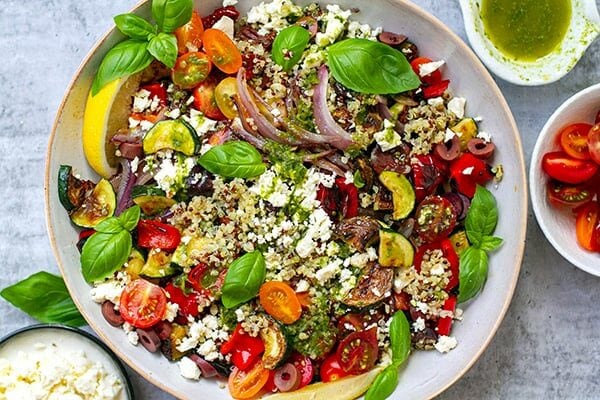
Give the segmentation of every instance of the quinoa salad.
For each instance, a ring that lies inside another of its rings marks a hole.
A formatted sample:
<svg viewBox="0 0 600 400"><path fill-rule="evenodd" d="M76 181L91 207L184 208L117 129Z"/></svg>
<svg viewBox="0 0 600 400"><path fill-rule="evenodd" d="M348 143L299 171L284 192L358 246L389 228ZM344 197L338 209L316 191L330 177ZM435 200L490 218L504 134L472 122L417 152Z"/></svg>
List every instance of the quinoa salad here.
<svg viewBox="0 0 600 400"><path fill-rule="evenodd" d="M451 329L464 318L460 306L484 290L489 256L503 241L493 235L499 214L493 195L484 186L501 182L502 166L493 164L495 146L481 118L468 116L468 101L452 91L452 76L460 71L432 54L420 54L418 44L426 39L362 23L360 9L344 9L336 4L299 6L289 0L260 3L243 16L232 0L205 16L192 10L192 1L173 1L179 20L172 21L160 13L156 0L151 11L156 25L128 13L114 18L119 30L129 38L108 52L92 86L90 100L119 85L135 85L120 112L126 114L126 125L107 133L106 157L114 168L110 174L98 170L86 151L91 166L103 178L89 181L67 164L58 170L59 199L80 231L78 243L83 275L108 324L123 330L123 338L141 350L160 353L177 365L184 380L225 379L232 398L245 399L281 392L320 390L317 382L332 383L372 372L372 378L353 397L366 393L367 399L379 399L392 393L398 381L398 367L417 349L446 353L462 345ZM119 70L110 58L123 55L126 47L138 64ZM148 44L138 31L148 28Z"/></svg>

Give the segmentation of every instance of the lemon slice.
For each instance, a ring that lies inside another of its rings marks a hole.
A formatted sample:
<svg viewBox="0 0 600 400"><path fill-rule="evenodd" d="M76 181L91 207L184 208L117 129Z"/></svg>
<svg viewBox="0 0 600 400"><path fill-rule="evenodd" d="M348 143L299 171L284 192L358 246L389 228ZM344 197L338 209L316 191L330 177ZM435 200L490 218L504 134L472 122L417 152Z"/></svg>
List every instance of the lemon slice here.
<svg viewBox="0 0 600 400"><path fill-rule="evenodd" d="M331 382L321 382L309 385L299 390L287 393L282 393L269 396L265 399L272 400L352 400L357 398L366 392L382 368L376 368L366 373L358 376L347 377Z"/></svg>
<svg viewBox="0 0 600 400"><path fill-rule="evenodd" d="M108 179L116 172L117 163L115 155L116 147L109 141L119 129L128 127L128 118L130 114L132 98L137 91L143 74L139 73L134 75L116 80L106 85L94 96L89 93L84 114L82 138L85 157L92 169L102 177Z"/></svg>

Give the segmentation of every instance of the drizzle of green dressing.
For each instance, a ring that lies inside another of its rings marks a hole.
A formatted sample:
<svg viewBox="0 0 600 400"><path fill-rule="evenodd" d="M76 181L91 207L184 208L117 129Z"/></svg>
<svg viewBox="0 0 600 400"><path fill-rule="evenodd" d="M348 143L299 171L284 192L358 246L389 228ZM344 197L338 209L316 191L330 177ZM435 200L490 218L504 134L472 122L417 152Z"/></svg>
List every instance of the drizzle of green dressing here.
<svg viewBox="0 0 600 400"><path fill-rule="evenodd" d="M520 61L533 61L547 55L557 48L567 33L570 22L572 11L571 0L482 0L481 7L481 15L485 31L489 38L499 50L507 56Z"/></svg>

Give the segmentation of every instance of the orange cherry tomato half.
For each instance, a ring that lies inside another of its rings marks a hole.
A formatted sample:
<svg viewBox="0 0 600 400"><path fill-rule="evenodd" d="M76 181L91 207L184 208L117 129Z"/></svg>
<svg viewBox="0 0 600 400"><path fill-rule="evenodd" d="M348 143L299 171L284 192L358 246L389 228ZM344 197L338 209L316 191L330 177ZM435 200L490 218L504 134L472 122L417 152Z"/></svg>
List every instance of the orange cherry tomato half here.
<svg viewBox="0 0 600 400"><path fill-rule="evenodd" d="M217 104L215 96L215 89L217 85L216 79L212 76L207 79L196 86L193 92L194 102L194 108L202 112L205 116L214 120L224 120L226 118L220 110Z"/></svg>
<svg viewBox="0 0 600 400"><path fill-rule="evenodd" d="M600 230L600 204L597 202L591 202L578 211L576 222L576 232L578 241L581 246L587 250L592 251L600 251L600 245L598 233Z"/></svg>
<svg viewBox="0 0 600 400"><path fill-rule="evenodd" d="M289 324L293 323L299 319L302 312L302 308L299 300L296 294L292 288L284 282L274 281L270 281L263 284L259 291L259 299L260 303L267 313L277 320L285 324Z"/></svg>
<svg viewBox="0 0 600 400"><path fill-rule="evenodd" d="M242 57L241 53L233 41L223 32L221 30L210 28L205 31L203 37L204 45L204 49L215 66L227 74L234 74L242 67Z"/></svg>
<svg viewBox="0 0 600 400"><path fill-rule="evenodd" d="M162 288L143 279L136 279L127 284L122 293L120 299L119 311L124 320L136 328L146 329L156 324L162 320L165 314L167 306L167 298Z"/></svg>
<svg viewBox="0 0 600 400"><path fill-rule="evenodd" d="M229 391L233 398L238 399L250 399L257 395L265 385L269 378L269 370L264 368L260 359L252 368L245 372L240 370L236 367L234 367L228 381Z"/></svg>
<svg viewBox="0 0 600 400"><path fill-rule="evenodd" d="M442 75L440 69L438 69L431 73L425 76L421 77L420 73L420 69L421 65L430 63L433 61L426 57L417 57L411 62L411 66L413 70L419 77L422 82L429 84L434 84L440 82L442 79Z"/></svg>
<svg viewBox="0 0 600 400"><path fill-rule="evenodd" d="M335 381L348 375L348 373L344 371L340 365L339 360L336 353L331 353L323 362L320 368L320 377L323 382L330 382Z"/></svg>
<svg viewBox="0 0 600 400"><path fill-rule="evenodd" d="M587 141L588 148L591 159L598 164L600 164L600 123L596 123L590 130L588 134Z"/></svg>
<svg viewBox="0 0 600 400"><path fill-rule="evenodd" d="M568 126L560 132L560 144L563 150L570 156L577 159L586 160L590 159L590 156L588 148L588 134L593 125L582 123L577 123Z"/></svg>
<svg viewBox="0 0 600 400"><path fill-rule="evenodd" d="M205 53L199 52L189 52L179 57L176 62L172 70L172 81L178 86L184 89L189 89L193 88L208 78L212 67L209 57Z"/></svg>
<svg viewBox="0 0 600 400"><path fill-rule="evenodd" d="M193 11L192 16L189 22L174 31L177 41L179 55L192 51L198 51L202 46L202 40L204 29L201 17L196 11Z"/></svg>

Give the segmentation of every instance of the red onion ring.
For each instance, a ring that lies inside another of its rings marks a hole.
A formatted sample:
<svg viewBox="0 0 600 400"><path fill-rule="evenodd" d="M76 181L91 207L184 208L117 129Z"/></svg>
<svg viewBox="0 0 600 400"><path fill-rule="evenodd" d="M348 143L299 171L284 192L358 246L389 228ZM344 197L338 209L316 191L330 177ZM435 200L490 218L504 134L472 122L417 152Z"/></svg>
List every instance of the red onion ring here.
<svg viewBox="0 0 600 400"><path fill-rule="evenodd" d="M242 125L241 120L235 119L231 125L231 129L237 136L261 150L263 150L267 142L263 139L255 136L246 130Z"/></svg>
<svg viewBox="0 0 600 400"><path fill-rule="evenodd" d="M122 167L121 178L117 192L117 205L115 211L115 215L118 216L119 215L132 204L131 192L136 182L136 177L133 173L131 167L130 161L122 158L120 162Z"/></svg>
<svg viewBox="0 0 600 400"><path fill-rule="evenodd" d="M312 162L315 166L316 166L322 169L333 173L338 176L343 177L345 176L345 172L340 168L336 165L329 161L325 159L318 159Z"/></svg>
<svg viewBox="0 0 600 400"><path fill-rule="evenodd" d="M278 389L282 392L287 392L295 389L298 385L300 377L298 371L292 363L287 363L275 371L274 382Z"/></svg>

